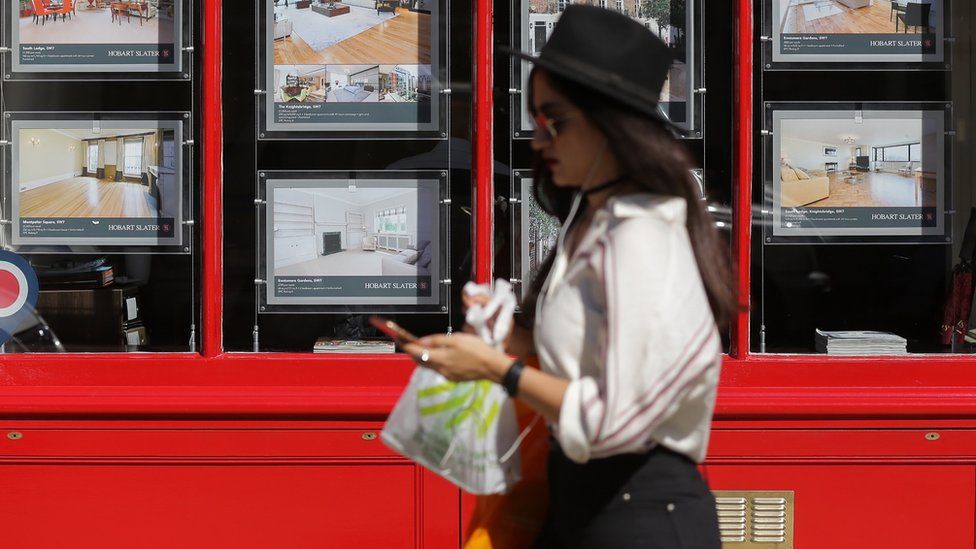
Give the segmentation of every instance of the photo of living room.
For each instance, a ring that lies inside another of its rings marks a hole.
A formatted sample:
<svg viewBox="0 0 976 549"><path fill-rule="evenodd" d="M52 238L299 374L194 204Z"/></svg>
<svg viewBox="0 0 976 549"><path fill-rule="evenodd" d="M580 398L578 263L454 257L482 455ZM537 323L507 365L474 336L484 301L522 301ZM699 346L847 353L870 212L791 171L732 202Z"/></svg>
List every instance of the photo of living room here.
<svg viewBox="0 0 976 549"><path fill-rule="evenodd" d="M865 34L922 33L935 32L936 13L938 9L938 3L933 0L773 0L779 3L780 32L787 34Z"/></svg>
<svg viewBox="0 0 976 549"><path fill-rule="evenodd" d="M873 118L866 111L859 123L853 112L848 119L829 118L782 119L779 142L779 208L888 207L936 207L939 195L937 165L942 153L938 149L938 137L934 127L928 128L921 117L887 118Z"/></svg>
<svg viewBox="0 0 976 549"><path fill-rule="evenodd" d="M421 211L418 189L414 187L359 187L355 180L329 182L330 187L273 188L273 262L274 276L429 276L437 264L436 255L438 251L429 231L430 212Z"/></svg>
<svg viewBox="0 0 976 549"><path fill-rule="evenodd" d="M431 73L429 65L379 65L379 102L384 103L417 102L431 102Z"/></svg>
<svg viewBox="0 0 976 549"><path fill-rule="evenodd" d="M317 65L355 65L384 63L431 64L431 12L418 0L290 0L274 0L273 14L274 64Z"/></svg>
<svg viewBox="0 0 976 549"><path fill-rule="evenodd" d="M326 67L325 79L328 84L326 91L326 103L374 103L379 101L379 92L380 70L379 65L334 65Z"/></svg>
<svg viewBox="0 0 976 549"><path fill-rule="evenodd" d="M329 88L329 80L324 66L306 65L283 65L274 67L274 102L320 103L325 101Z"/></svg>
<svg viewBox="0 0 976 549"><path fill-rule="evenodd" d="M175 42L174 22L175 8L174 0L117 1L93 0L20 0L18 38L20 45L41 44L171 44Z"/></svg>
<svg viewBox="0 0 976 549"><path fill-rule="evenodd" d="M181 193L178 184L178 174L174 171L176 148L173 131L153 128L105 129L96 132L89 129L48 129L33 128L18 130L17 157L17 206L20 218L146 218L177 217Z"/></svg>

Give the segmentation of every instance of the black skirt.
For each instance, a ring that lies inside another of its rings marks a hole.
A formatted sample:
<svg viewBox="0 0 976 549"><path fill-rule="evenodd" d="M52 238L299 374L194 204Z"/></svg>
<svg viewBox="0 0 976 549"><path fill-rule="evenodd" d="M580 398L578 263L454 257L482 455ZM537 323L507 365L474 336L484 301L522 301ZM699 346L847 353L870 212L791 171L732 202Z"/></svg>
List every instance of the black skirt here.
<svg viewBox="0 0 976 549"><path fill-rule="evenodd" d="M659 549L717 549L721 547L715 500L693 461L687 457L662 447L657 447L645 454L625 454L578 464L570 460L564 455L556 441L552 441L548 460L549 512L541 534L535 545L536 549L590 548L609 549L626 548Z"/></svg>

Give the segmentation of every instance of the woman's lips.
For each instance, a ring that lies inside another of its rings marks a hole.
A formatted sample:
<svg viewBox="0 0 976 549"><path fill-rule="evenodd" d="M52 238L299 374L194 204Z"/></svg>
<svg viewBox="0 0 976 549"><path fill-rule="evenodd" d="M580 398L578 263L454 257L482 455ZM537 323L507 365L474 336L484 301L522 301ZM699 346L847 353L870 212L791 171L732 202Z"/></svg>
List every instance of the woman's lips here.
<svg viewBox="0 0 976 549"><path fill-rule="evenodd" d="M545 159L545 161L550 168L554 167L557 163L558 165L558 161L554 159L548 159L549 158Z"/></svg>

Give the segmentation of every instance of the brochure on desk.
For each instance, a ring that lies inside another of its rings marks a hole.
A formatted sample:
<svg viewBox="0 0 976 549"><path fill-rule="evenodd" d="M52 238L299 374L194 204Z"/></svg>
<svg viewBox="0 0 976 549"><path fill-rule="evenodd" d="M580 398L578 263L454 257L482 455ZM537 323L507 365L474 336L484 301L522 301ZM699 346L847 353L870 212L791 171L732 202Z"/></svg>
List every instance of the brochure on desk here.
<svg viewBox="0 0 976 549"><path fill-rule="evenodd" d="M38 120L16 119L11 122L11 177L6 194L9 198L12 223L12 241L13 245L98 246L178 246L182 244L183 190L182 122L175 120L78 120Z"/></svg>
<svg viewBox="0 0 976 549"><path fill-rule="evenodd" d="M828 110L823 110L773 110L772 115L772 146L766 169L772 184L772 236L777 237L808 236L868 237L875 236L923 237L944 235L947 170L946 111L941 108L934 110Z"/></svg>
<svg viewBox="0 0 976 549"><path fill-rule="evenodd" d="M772 31L772 63L940 63L944 60L945 22L948 0L896 0L892 1L868 0L771 0L766 4L767 22Z"/></svg>
<svg viewBox="0 0 976 549"><path fill-rule="evenodd" d="M696 70L695 0L671 0L647 2L640 0L625 0L619 3L607 3L606 7L625 13L652 31L669 45L674 59L670 72L659 99L661 108L673 122L687 129L694 129L694 77ZM552 32L563 10L570 2L547 0L518 0L516 5L521 5L521 27L519 31L521 50L536 54L540 53ZM522 132L532 130L531 116L528 111L529 79L532 63L516 60L515 65L521 81L521 102L520 128ZM650 96L649 101L657 99Z"/></svg>
<svg viewBox="0 0 976 549"><path fill-rule="evenodd" d="M438 0L266 0L264 4L265 128L269 131L308 132L341 131L345 132L430 131L439 129L440 8Z"/></svg>
<svg viewBox="0 0 976 549"><path fill-rule="evenodd" d="M181 71L183 0L150 0L130 2L110 2L103 0L30 0L25 3L20 0L5 0L8 5L13 72L44 73L99 72L103 73L168 72Z"/></svg>
<svg viewBox="0 0 976 549"><path fill-rule="evenodd" d="M441 299L442 234L440 208L440 182L436 179L361 179L344 177L325 179L268 179L267 184L265 267L267 274L267 304L272 305L437 305Z"/></svg>

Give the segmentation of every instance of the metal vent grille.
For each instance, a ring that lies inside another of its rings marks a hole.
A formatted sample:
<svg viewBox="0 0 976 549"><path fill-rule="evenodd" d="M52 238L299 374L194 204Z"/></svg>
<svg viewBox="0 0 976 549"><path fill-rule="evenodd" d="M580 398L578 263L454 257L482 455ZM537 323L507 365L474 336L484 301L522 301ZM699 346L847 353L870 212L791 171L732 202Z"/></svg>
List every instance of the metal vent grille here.
<svg viewBox="0 0 976 549"><path fill-rule="evenodd" d="M724 549L793 549L793 492L739 491L713 491L716 499L720 531Z"/></svg>

